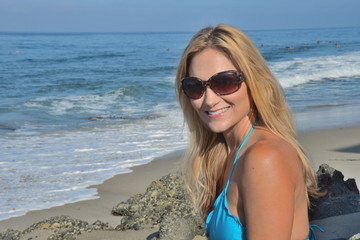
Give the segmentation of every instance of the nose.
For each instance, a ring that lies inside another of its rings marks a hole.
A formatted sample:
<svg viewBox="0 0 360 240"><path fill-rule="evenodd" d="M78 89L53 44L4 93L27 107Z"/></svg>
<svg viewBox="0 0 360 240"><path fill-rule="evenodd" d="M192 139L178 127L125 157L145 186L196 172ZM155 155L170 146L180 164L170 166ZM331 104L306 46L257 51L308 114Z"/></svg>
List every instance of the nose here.
<svg viewBox="0 0 360 240"><path fill-rule="evenodd" d="M206 87L206 89L203 96L204 98L203 104L207 106L208 107L212 107L216 105L220 100L220 98L210 87Z"/></svg>

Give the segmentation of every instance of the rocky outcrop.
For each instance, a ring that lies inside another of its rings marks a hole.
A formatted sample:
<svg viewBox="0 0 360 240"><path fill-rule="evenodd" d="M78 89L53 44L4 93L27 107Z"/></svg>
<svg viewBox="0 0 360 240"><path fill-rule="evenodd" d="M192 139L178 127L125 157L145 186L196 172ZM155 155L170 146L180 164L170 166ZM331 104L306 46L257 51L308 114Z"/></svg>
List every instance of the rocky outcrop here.
<svg viewBox="0 0 360 240"><path fill-rule="evenodd" d="M0 239L5 240L19 240L23 233L21 231L10 229L9 229L5 231L1 233L0 234Z"/></svg>
<svg viewBox="0 0 360 240"><path fill-rule="evenodd" d="M138 194L124 202L122 202L113 208L112 213L115 215L123 216L121 223L116 229L126 230L131 229L137 230L148 227L159 227L159 239L191 239L198 235L204 235L205 231L204 224L198 213L195 209L184 187L183 179L180 172L176 172L165 176L159 180L152 182L144 194Z"/></svg>
<svg viewBox="0 0 360 240"><path fill-rule="evenodd" d="M76 239L76 236L81 234L85 232L89 232L97 230L114 230L108 223L104 223L100 221L96 221L94 224L89 224L85 221L80 220L71 218L67 216L56 216L58 217L53 217L34 224L22 232L10 229L0 234L0 239L12 240L16 240L20 239L23 234L29 233L37 229L52 230L55 232L49 236L48 240L72 240Z"/></svg>
<svg viewBox="0 0 360 240"><path fill-rule="evenodd" d="M342 173L326 164L322 164L319 168L317 172L317 176L319 188L321 192L325 193L325 196L317 198L311 198L311 203L312 207L309 213L310 220L320 219L335 216L357 212L360 212L360 198L359 191L356 184L355 180L351 178L344 181L344 177Z"/></svg>

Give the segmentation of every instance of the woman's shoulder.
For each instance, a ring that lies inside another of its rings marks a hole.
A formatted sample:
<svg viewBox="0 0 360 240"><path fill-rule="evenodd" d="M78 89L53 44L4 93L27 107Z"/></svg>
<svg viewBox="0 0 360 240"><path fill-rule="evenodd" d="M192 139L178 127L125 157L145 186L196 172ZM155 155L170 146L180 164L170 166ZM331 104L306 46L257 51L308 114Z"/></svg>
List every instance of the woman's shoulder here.
<svg viewBox="0 0 360 240"><path fill-rule="evenodd" d="M277 160L293 158L297 158L296 152L292 145L288 142L280 137L272 133L266 132L268 131L263 131L258 137L256 141L247 149L245 158L253 158L266 161L267 160Z"/></svg>
<svg viewBox="0 0 360 240"><path fill-rule="evenodd" d="M252 173L250 174L244 174L244 178L245 176L252 177L258 175L264 178L274 175L284 179L291 178L299 172L300 166L298 156L295 150L290 143L277 136L273 134L265 134L261 137L247 149L243 157L243 161L242 166L244 173Z"/></svg>

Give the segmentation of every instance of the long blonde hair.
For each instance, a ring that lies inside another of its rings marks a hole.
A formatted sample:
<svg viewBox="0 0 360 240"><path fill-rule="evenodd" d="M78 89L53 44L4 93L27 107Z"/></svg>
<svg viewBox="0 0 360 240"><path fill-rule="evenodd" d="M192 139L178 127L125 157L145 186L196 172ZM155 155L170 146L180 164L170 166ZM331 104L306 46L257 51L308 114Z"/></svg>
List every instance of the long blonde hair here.
<svg viewBox="0 0 360 240"><path fill-rule="evenodd" d="M236 28L228 25L221 24L215 27L208 27L201 30L195 34L184 51L180 61L176 77L176 93L184 114L184 117L189 129L189 143L185 157L186 160L185 171L188 181L188 185L193 197L197 202L203 217L206 217L213 207L214 202L221 189L220 183L225 169L225 162L227 158L227 146L222 134L210 131L204 124L192 106L190 101L181 89L181 79L189 75L188 71L192 58L198 53L207 48L213 48L221 52L230 59L235 67L243 72L252 100L253 107L260 122L273 133L284 139L293 146L297 153L302 166L304 178L307 188L307 194L317 196L317 184L315 176L309 161L301 146L297 140L291 112L288 107L284 90L270 71L264 59L254 44L243 32Z"/></svg>

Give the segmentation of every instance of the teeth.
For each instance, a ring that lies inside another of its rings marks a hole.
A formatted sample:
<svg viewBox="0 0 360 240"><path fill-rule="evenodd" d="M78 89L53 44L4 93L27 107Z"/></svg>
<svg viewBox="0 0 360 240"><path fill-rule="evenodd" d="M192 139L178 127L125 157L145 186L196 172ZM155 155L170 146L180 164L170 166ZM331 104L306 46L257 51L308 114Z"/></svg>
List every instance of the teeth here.
<svg viewBox="0 0 360 240"><path fill-rule="evenodd" d="M208 111L206 112L210 115L216 115L226 111L228 108L224 108L216 111Z"/></svg>

